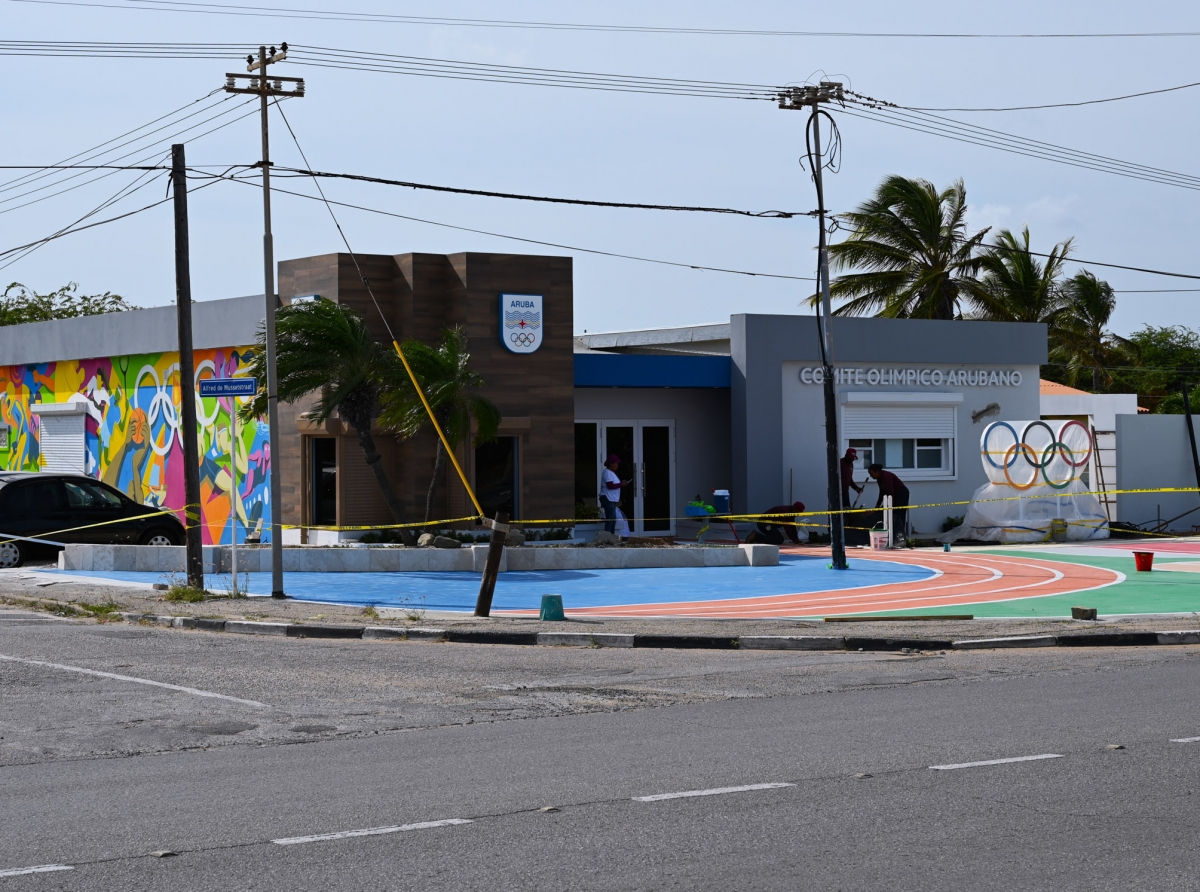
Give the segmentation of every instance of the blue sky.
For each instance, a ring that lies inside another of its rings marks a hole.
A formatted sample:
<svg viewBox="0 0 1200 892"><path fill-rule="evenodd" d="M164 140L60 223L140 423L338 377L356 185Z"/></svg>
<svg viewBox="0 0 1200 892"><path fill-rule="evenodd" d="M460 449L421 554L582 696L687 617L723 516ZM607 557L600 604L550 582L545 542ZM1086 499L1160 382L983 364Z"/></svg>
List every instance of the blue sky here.
<svg viewBox="0 0 1200 892"><path fill-rule="evenodd" d="M811 181L800 169L803 116L758 102L604 93L343 71L283 64L276 73L306 77L308 96L285 107L314 168L474 188L626 201L808 211L815 203ZM925 106L1019 105L1098 98L1198 81L1193 63L1200 37L1060 40L825 38L639 34L305 21L25 3L1 0L7 39L275 42L540 67L772 84L799 83L824 76L897 103ZM841 116L843 169L827 180L827 201L834 211L853 208L888 173L925 177L940 185L964 178L974 226L1030 226L1036 250L1073 235L1080 258L1200 274L1194 243L1198 219L1196 192L1051 164ZM827 4L785 2L431 3L293 0L280 6L429 15L744 29L914 31L1200 31L1200 8L1183 3ZM331 198L471 228L674 261L790 275L813 275L815 223L539 205L331 181L325 188ZM5 89L3 164L51 163L146 122L222 86L224 72L243 69L224 60L119 60L0 57ZM709 273L575 254L576 331L595 331L721 321L736 312L799 312L806 283ZM958 117L1045 141L1187 173L1196 170L1199 88L1107 105ZM57 241L0 271L0 278L45 291L74 280L87 292L117 291L141 306L169 303L174 290L170 204L144 214ZM220 183L191 197L193 291L198 300L261 292L261 199L254 188ZM356 252L538 251L517 242L344 210L338 213ZM0 215L0 250L44 236L90 210L130 179L125 174ZM337 234L320 204L280 195L275 200L275 250L279 259L339 250ZM1146 323L1200 326L1199 293L1121 295L1113 328L1126 334ZM259 154L256 116L187 144L191 164L251 164ZM1118 289L1185 288L1199 283L1096 268ZM272 123L275 162L302 166L277 116ZM105 213L119 213L163 196L163 183L154 183Z"/></svg>

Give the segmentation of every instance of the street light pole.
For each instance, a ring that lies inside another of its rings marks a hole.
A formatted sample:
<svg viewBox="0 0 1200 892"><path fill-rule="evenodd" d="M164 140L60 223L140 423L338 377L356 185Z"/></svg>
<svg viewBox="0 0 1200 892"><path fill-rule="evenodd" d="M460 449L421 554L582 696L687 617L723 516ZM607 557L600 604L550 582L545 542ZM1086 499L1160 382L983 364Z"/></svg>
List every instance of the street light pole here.
<svg viewBox="0 0 1200 892"><path fill-rule="evenodd" d="M819 232L818 253L818 284L821 294L821 315L819 335L822 354L827 476L827 496L829 508L832 568L841 570L848 569L845 551L844 524L839 461L840 452L832 345L832 320L826 227L826 213L823 190L823 164L821 156L820 127L821 104L841 100L843 89L840 83L822 82L816 87L793 88L780 97L780 108L799 110L812 109L806 127L811 127L813 136L813 154L809 156L817 192Z"/></svg>
<svg viewBox="0 0 1200 892"><path fill-rule="evenodd" d="M278 53L275 47L260 46L257 62L252 55L247 57L249 72L259 71L258 76L251 76L246 87L238 87L236 82L249 76L238 74L226 74L226 92L256 94L260 97L261 123L264 231L263 244L266 352L270 466L271 551L272 555L272 598L285 598L282 567L282 511L279 436L280 432L276 364L276 313L278 302L275 287L272 226L271 222L268 99L274 96L301 97L305 94L303 78L267 78L267 65L286 59L287 47L285 42ZM284 90L284 83L296 85L290 90Z"/></svg>

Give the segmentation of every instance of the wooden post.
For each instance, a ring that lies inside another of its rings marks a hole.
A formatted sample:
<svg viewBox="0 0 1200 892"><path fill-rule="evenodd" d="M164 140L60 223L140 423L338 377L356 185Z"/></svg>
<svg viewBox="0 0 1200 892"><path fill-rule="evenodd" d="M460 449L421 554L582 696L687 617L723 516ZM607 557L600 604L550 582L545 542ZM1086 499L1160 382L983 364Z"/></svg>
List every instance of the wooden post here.
<svg viewBox="0 0 1200 892"><path fill-rule="evenodd" d="M508 528L509 514L498 511L492 524L492 533L474 615L478 617L489 617L494 591Z"/></svg>
<svg viewBox="0 0 1200 892"><path fill-rule="evenodd" d="M204 590L202 554L201 499L199 475L199 452L197 438L196 398L193 355L186 167L184 145L172 145L172 183L174 204L176 289L181 417L179 435L183 446L184 508L187 581L190 588Z"/></svg>

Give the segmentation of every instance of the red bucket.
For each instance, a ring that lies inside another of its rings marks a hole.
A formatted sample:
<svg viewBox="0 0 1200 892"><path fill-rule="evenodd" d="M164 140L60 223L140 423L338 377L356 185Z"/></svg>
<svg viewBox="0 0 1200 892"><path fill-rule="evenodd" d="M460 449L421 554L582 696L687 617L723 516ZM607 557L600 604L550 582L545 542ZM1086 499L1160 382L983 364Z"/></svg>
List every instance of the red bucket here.
<svg viewBox="0 0 1200 892"><path fill-rule="evenodd" d="M1140 551L1134 553L1135 563L1137 571L1148 572L1152 570L1152 566L1154 554L1151 552Z"/></svg>

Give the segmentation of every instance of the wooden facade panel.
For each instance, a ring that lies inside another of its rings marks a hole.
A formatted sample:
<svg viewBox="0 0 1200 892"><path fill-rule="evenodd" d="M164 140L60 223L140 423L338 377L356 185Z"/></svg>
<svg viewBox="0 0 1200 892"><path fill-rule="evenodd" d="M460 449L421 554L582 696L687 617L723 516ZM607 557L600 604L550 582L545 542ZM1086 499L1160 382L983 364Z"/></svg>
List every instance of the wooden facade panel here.
<svg viewBox="0 0 1200 892"><path fill-rule="evenodd" d="M574 503L574 411L572 262L570 258L526 255L465 253L455 254L358 255L358 261L397 338L437 343L444 328L461 325L467 335L472 367L486 380L484 392L505 415L523 419L520 437L520 514L527 519L569 517ZM375 336L386 343L387 332L349 254L331 254L280 263L281 297L315 293L355 308L367 318ZM422 521L435 455L436 436L430 427L409 441L400 442L380 432L375 438L407 521ZM342 437L339 443L339 522L344 525L392 522L355 437ZM499 295L503 293L531 293L544 295L544 342L536 354L513 354L504 347L500 335ZM434 518L470 514L469 502L448 460L435 496ZM285 453L286 463L297 469L301 451L295 426L285 426L285 434L296 441ZM473 450L465 443L457 451L467 475L473 480ZM295 476L294 493L301 493L299 472L285 467L285 481ZM284 516L300 518L302 511L288 506Z"/></svg>

